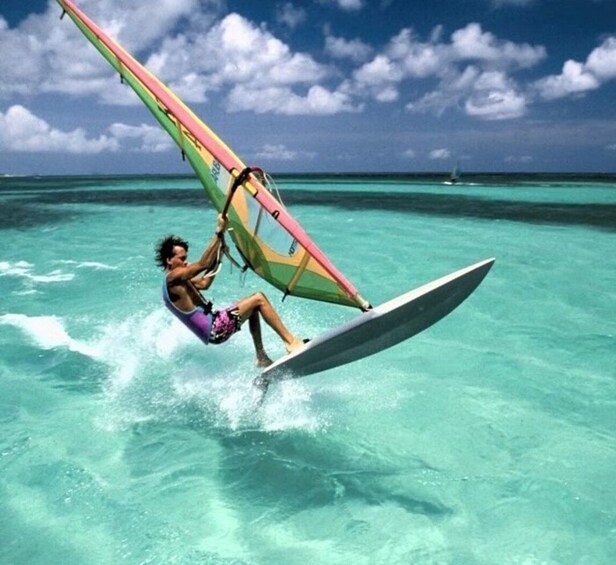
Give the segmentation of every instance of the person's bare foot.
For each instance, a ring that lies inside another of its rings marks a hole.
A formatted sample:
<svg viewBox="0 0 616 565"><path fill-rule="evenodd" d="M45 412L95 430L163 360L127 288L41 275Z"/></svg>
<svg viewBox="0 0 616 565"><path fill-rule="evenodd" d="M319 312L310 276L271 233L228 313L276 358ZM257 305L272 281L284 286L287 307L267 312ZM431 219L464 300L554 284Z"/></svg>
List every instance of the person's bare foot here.
<svg viewBox="0 0 616 565"><path fill-rule="evenodd" d="M256 366L259 368L265 368L271 365L274 362L266 355L268 354L263 353L258 356Z"/></svg>
<svg viewBox="0 0 616 565"><path fill-rule="evenodd" d="M292 341L289 343L285 343L285 346L287 353L291 353L299 348L303 347L305 343L304 342L304 341L296 337L294 337Z"/></svg>

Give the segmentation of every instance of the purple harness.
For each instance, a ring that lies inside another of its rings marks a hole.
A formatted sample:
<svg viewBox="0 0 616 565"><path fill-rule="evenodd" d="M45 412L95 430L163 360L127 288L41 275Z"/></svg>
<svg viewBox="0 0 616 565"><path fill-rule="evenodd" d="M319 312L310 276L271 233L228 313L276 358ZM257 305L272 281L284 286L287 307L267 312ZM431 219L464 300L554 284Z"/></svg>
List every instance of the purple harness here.
<svg viewBox="0 0 616 565"><path fill-rule="evenodd" d="M211 313L206 314L203 308L199 306L189 312L185 312L176 307L171 300L165 279L163 282L163 290L162 294L165 305L176 317L202 341L206 344L209 343L213 317Z"/></svg>

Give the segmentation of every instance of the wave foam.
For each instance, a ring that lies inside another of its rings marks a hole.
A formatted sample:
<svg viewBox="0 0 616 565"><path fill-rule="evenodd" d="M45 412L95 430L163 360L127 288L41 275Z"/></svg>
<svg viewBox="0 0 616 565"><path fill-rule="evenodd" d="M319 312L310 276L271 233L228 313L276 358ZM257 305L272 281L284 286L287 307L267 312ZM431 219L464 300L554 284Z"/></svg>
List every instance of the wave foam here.
<svg viewBox="0 0 616 565"><path fill-rule="evenodd" d="M72 280L75 274L69 273L65 273L58 269L44 275L33 274L34 265L25 261L19 261L15 263L10 263L6 261L0 261L0 276L22 278L32 282L41 283L63 282Z"/></svg>
<svg viewBox="0 0 616 565"><path fill-rule="evenodd" d="M100 350L97 346L71 338L67 332L60 318L53 316L39 316L31 317L21 314L5 314L0 316L0 324L13 326L19 329L31 339L38 346L46 350L64 347L68 349L93 358L99 358L101 354Z"/></svg>
<svg viewBox="0 0 616 565"><path fill-rule="evenodd" d="M119 268L117 266L109 265L108 264L94 261L86 261L64 260L57 260L56 263L71 265L75 265L79 269L84 268L88 268L96 270L116 270Z"/></svg>

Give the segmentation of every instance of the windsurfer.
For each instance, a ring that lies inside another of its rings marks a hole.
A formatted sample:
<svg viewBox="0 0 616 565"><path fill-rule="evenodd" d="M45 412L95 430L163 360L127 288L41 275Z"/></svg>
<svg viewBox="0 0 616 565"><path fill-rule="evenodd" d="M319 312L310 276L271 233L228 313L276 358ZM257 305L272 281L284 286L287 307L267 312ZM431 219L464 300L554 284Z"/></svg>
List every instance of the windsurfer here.
<svg viewBox="0 0 616 565"><path fill-rule="evenodd" d="M167 236L158 243L156 250L156 260L159 266L165 270L165 277L163 287L163 299L168 309L198 337L206 344L219 344L227 340L240 329L243 323L248 321L259 367L266 367L272 363L263 346L260 323L260 316L278 334L284 343L288 353L303 345L303 341L292 334L285 326L265 295L261 291L241 299L235 303L220 310L213 310L211 302L205 300L199 291L208 289L214 280L220 263L224 245L223 233L226 228L226 219L219 215L214 236L198 261L187 263L188 242L174 235Z"/></svg>

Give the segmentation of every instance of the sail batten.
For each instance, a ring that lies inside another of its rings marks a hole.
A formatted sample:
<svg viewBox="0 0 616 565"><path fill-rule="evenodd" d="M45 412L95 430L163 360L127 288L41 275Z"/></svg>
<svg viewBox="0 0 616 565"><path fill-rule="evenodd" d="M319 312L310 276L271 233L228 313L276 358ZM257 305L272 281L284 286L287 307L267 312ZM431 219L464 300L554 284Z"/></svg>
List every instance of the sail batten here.
<svg viewBox="0 0 616 565"><path fill-rule="evenodd" d="M234 186L246 167L230 148L191 111L173 92L102 30L70 0L56 0L86 37L118 72L125 83L132 88L161 125L174 140L191 165L216 208L221 211L233 187L237 189L230 202L229 219L232 227L231 236L240 253L255 272L280 290L298 296L366 309L367 304L354 287L314 243L300 225L254 174L247 174Z"/></svg>

